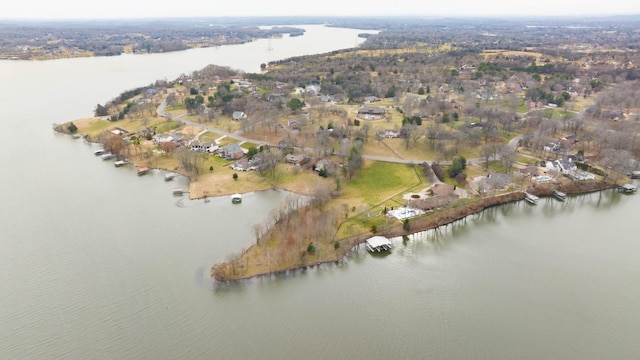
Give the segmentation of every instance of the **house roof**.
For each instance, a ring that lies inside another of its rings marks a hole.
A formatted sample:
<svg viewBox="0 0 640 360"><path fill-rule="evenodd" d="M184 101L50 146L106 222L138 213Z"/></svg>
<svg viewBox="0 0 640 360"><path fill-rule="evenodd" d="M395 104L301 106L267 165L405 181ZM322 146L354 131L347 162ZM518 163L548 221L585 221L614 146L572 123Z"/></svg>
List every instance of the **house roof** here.
<svg viewBox="0 0 640 360"><path fill-rule="evenodd" d="M235 143L227 145L223 148L225 152L232 153L234 153L243 152L243 151L239 144Z"/></svg>
<svg viewBox="0 0 640 360"><path fill-rule="evenodd" d="M454 191L454 187L448 184L441 183L437 183L433 185L432 190L433 194L437 196L448 195L453 193Z"/></svg>
<svg viewBox="0 0 640 360"><path fill-rule="evenodd" d="M377 115L386 113L384 109L378 106L364 106L359 109L358 110L358 114L373 114Z"/></svg>
<svg viewBox="0 0 640 360"><path fill-rule="evenodd" d="M232 115L233 118L236 119L242 118L246 117L246 114L242 111L234 111Z"/></svg>
<svg viewBox="0 0 640 360"><path fill-rule="evenodd" d="M366 240L366 242L370 247L375 248L379 247L384 245L389 246L393 243L387 238L383 236L374 236Z"/></svg>

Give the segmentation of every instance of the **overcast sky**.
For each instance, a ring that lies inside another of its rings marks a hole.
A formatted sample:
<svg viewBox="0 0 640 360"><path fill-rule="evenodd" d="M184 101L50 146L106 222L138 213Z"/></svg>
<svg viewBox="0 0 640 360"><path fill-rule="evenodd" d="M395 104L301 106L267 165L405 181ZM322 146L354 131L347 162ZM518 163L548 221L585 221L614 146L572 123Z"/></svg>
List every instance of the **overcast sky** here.
<svg viewBox="0 0 640 360"><path fill-rule="evenodd" d="M370 0L317 0L313 1L275 0L191 0L184 1L154 0L109 0L89 1L67 0L18 0L2 6L0 18L43 19L56 19L135 18L182 17L249 16L298 16L311 15L334 16L374 15L475 16L515 16L640 14L640 1L636 0L497 0L392 0L388 1Z"/></svg>

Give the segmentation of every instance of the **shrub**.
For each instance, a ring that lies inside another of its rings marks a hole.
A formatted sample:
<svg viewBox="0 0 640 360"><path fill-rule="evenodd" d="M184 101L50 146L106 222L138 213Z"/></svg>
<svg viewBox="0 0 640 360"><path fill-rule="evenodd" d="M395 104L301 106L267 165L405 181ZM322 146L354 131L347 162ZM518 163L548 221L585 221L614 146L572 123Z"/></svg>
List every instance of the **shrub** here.
<svg viewBox="0 0 640 360"><path fill-rule="evenodd" d="M432 169L437 178L441 181L444 181L445 179L445 173L443 169L440 165L439 163L433 163L431 166Z"/></svg>
<svg viewBox="0 0 640 360"><path fill-rule="evenodd" d="M74 133L76 133L78 129L77 129L76 125L72 122L70 122L67 128L68 131L73 134Z"/></svg>
<svg viewBox="0 0 640 360"><path fill-rule="evenodd" d="M311 243L313 242L309 243L307 247L306 252L312 254L310 253L314 253L316 249L313 243Z"/></svg>

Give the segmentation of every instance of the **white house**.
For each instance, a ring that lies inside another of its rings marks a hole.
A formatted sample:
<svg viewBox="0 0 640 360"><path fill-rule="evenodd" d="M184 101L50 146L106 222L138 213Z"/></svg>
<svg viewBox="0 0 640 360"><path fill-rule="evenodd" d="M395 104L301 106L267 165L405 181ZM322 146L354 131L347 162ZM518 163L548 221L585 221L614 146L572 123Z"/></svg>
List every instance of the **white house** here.
<svg viewBox="0 0 640 360"><path fill-rule="evenodd" d="M247 119L247 115L244 112L240 111L234 111L232 115L232 119L237 121Z"/></svg>
<svg viewBox="0 0 640 360"><path fill-rule="evenodd" d="M157 143L159 144L162 143L170 142L175 140L173 136L168 134L157 134L153 136L153 140Z"/></svg>
<svg viewBox="0 0 640 360"><path fill-rule="evenodd" d="M214 141L215 142L206 142L201 144L202 146L202 151L209 153L213 153L217 151L219 148L218 144Z"/></svg>

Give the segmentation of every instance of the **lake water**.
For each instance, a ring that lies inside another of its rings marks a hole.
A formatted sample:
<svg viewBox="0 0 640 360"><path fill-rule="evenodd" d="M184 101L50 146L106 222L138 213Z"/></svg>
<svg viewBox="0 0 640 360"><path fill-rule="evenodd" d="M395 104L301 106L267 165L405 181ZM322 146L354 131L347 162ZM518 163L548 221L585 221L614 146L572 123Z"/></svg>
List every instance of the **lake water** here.
<svg viewBox="0 0 640 360"><path fill-rule="evenodd" d="M0 217L0 359L471 359L604 359L635 359L640 355L640 311L640 248L635 221L640 208L637 195L626 196L611 190L572 198L564 202L543 198L536 207L523 202L497 207L439 230L413 235L407 242L393 238L394 251L386 257L372 257L360 248L344 263L287 275L260 278L218 287L208 277L209 267L252 243L251 225L260 222L285 195L274 191L246 194L241 205L232 205L228 198L213 199L208 203L172 197L170 191L177 184L164 182L160 171L138 178L133 168L119 168L92 155L93 145L52 132L50 125L91 115L93 108L127 89L197 70L210 63L256 72L261 62L355 46L358 31L309 26L305 36L175 53L31 62L0 61L0 121L1 205ZM184 178L175 180L186 187Z"/></svg>

